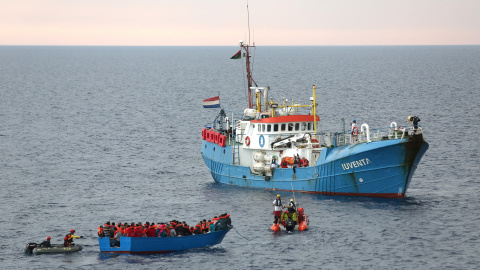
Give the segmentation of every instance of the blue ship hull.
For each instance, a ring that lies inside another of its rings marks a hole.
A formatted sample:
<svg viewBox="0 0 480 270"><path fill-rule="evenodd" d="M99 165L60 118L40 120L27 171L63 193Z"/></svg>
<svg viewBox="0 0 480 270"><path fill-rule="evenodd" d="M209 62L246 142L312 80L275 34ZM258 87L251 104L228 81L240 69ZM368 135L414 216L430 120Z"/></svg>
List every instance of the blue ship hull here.
<svg viewBox="0 0 480 270"><path fill-rule="evenodd" d="M222 148L214 143L203 140L202 145L202 156L214 180L218 182L232 185L267 189L303 192L315 194L403 198L408 188L413 175L422 156L428 148L428 143L423 140L422 135L414 135L403 139L399 139L361 143L338 147L322 149L316 164L310 167L296 169L296 173L290 168L276 168L272 177L266 177L262 175L252 173L250 167L233 165L232 158L232 147L228 145Z"/></svg>
<svg viewBox="0 0 480 270"><path fill-rule="evenodd" d="M184 250L220 244L230 229L204 234L178 237L120 237L120 247L110 247L110 240L108 237L98 238L100 249L101 252L122 253L145 254L167 253Z"/></svg>

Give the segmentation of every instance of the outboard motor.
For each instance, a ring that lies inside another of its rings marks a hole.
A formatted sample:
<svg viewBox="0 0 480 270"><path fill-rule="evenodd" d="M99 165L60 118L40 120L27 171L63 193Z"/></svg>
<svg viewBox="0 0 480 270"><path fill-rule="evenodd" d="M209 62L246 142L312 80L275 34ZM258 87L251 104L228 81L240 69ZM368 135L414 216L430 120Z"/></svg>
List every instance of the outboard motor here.
<svg viewBox="0 0 480 270"><path fill-rule="evenodd" d="M288 218L285 222L285 226L286 230L290 232L294 230L295 225L295 221L291 218Z"/></svg>
<svg viewBox="0 0 480 270"><path fill-rule="evenodd" d="M33 248L34 250L37 246L37 244L35 243L28 243L27 245L26 243L25 249L25 253L29 254L33 254Z"/></svg>

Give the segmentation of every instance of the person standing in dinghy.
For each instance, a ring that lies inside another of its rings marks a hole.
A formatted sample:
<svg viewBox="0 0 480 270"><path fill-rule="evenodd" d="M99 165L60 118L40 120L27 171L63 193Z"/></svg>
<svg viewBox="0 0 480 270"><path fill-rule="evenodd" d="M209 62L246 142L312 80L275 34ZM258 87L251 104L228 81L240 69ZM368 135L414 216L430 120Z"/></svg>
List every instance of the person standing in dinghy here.
<svg viewBox="0 0 480 270"><path fill-rule="evenodd" d="M274 224L278 224L280 220L282 212L283 207L280 195L278 194L275 200L274 200L272 205L274 206Z"/></svg>

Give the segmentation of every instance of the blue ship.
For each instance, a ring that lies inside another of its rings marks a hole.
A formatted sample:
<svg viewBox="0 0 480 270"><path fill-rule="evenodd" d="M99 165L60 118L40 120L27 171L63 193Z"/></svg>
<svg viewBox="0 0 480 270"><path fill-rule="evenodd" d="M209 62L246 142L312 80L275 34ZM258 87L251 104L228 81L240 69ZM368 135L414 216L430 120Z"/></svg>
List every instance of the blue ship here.
<svg viewBox="0 0 480 270"><path fill-rule="evenodd" d="M239 43L246 59L248 87L248 108L236 120L234 115L229 119L226 110L221 108L215 120L202 128L202 140L201 153L205 163L213 178L217 182L232 185L275 190L292 191L315 194L401 198L405 196L414 173L422 157L428 148L422 128L418 126L418 122L412 124L413 117L406 117L410 125L404 128L393 122L385 128L371 128L365 123L346 132L319 132L318 127L320 117L316 114L317 106L315 85L310 100L311 104L289 104L287 100L277 100L269 99L269 87L252 86L254 82L250 70L250 48L255 46ZM220 107L218 98L204 101L204 107ZM299 167L295 160L296 156L308 160L308 166Z"/></svg>

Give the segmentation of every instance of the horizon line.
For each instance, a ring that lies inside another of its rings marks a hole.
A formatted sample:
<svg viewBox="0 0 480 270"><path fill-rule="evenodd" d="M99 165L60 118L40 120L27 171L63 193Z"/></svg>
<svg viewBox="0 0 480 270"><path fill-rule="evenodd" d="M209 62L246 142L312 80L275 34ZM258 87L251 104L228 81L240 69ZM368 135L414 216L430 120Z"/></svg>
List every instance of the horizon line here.
<svg viewBox="0 0 480 270"><path fill-rule="evenodd" d="M49 45L41 44L35 44L31 45L21 44L0 44L0 47L64 47L236 47L239 45L71 45L47 44ZM360 45L362 44L354 45L343 45L337 44L339 45L259 45L259 47L370 47L389 47L400 46L479 46L480 44L390 44L388 45L384 44L380 44ZM250 46L258 46L254 44Z"/></svg>

